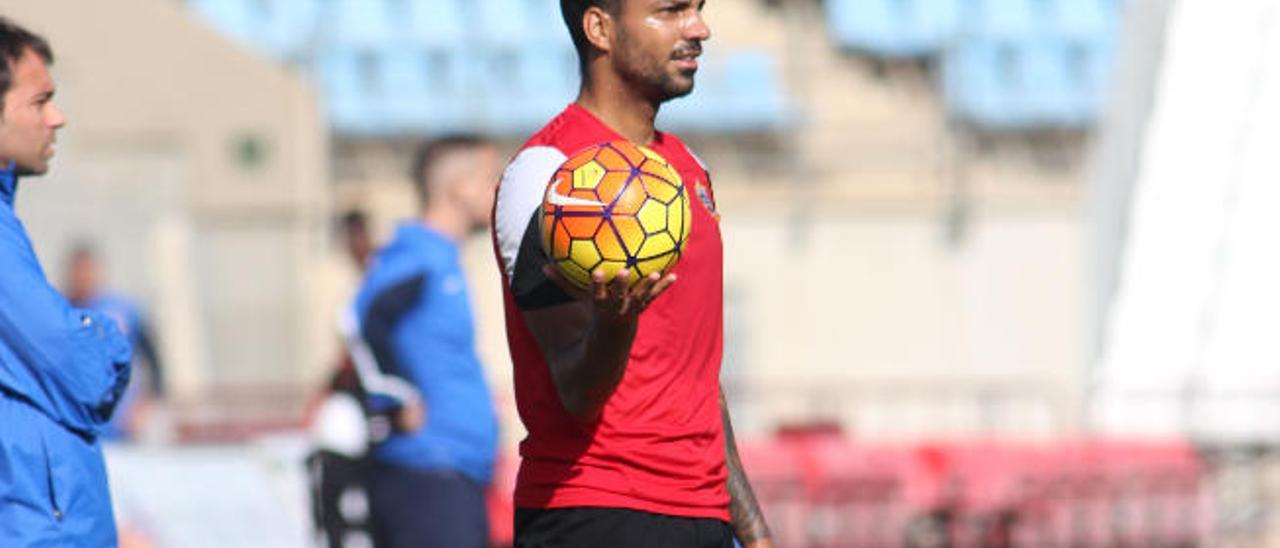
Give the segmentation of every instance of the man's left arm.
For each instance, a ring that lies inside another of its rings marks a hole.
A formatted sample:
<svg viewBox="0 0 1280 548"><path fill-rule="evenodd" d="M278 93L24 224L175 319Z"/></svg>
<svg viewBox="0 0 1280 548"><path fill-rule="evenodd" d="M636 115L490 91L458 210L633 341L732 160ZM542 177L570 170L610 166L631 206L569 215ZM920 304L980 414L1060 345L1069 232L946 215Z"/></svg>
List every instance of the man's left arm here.
<svg viewBox="0 0 1280 548"><path fill-rule="evenodd" d="M739 457L727 405L722 388L719 398L726 444L726 465L728 469L727 489L731 498L730 505L730 515L735 535L745 548L772 548L771 534L757 501Z"/></svg>

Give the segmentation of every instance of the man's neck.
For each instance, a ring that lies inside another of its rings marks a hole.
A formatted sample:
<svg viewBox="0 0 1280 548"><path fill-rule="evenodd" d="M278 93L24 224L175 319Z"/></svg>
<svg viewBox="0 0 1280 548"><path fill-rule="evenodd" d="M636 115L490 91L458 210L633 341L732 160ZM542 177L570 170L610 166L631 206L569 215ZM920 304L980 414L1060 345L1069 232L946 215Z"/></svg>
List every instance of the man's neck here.
<svg viewBox="0 0 1280 548"><path fill-rule="evenodd" d="M454 242L459 242L468 234L468 227L465 219L459 214L444 208L429 208L417 217L420 222Z"/></svg>
<svg viewBox="0 0 1280 548"><path fill-rule="evenodd" d="M653 141L655 132L654 122L658 109L658 105L638 94L634 88L626 85L618 78L606 76L595 76L583 85L576 103L591 113L607 126L634 143L646 146Z"/></svg>

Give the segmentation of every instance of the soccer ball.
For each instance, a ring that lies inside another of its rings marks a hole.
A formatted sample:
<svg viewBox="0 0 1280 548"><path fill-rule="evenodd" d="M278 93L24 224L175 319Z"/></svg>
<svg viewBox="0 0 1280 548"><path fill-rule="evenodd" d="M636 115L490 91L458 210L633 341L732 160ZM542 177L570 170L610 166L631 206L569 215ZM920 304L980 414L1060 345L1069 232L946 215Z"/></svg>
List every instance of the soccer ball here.
<svg viewBox="0 0 1280 548"><path fill-rule="evenodd" d="M584 288L591 286L591 273L600 268L608 281L624 268L629 269L631 286L652 272L668 272L679 260L690 232L691 211L687 194L678 174L666 160L650 149L623 140L591 146L574 154L556 171L547 187L542 206L541 230L544 252L567 279Z"/></svg>

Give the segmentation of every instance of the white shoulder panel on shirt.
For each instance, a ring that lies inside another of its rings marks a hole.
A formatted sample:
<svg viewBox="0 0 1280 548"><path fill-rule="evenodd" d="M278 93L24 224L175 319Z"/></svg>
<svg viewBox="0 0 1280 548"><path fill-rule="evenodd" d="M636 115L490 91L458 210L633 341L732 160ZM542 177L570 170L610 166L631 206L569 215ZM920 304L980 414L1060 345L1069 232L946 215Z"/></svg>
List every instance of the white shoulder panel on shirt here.
<svg viewBox="0 0 1280 548"><path fill-rule="evenodd" d="M557 170L567 159L566 155L554 147L539 146L525 149L513 159L504 172L497 196L495 210L494 228L504 270L509 281L513 275L517 255L534 211L540 206L548 183Z"/></svg>

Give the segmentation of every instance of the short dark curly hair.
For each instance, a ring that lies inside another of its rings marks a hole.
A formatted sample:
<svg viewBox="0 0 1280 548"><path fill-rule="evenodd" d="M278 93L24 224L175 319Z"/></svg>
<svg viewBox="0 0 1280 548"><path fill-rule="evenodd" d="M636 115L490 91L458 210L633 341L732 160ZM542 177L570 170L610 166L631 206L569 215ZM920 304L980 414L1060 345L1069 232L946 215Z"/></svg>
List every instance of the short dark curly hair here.
<svg viewBox="0 0 1280 548"><path fill-rule="evenodd" d="M29 31L6 18L0 16L0 57L4 58L0 66L0 114L4 106L3 99L11 87L13 79L13 68L28 49L36 53L47 64L53 64L53 52L45 39Z"/></svg>

